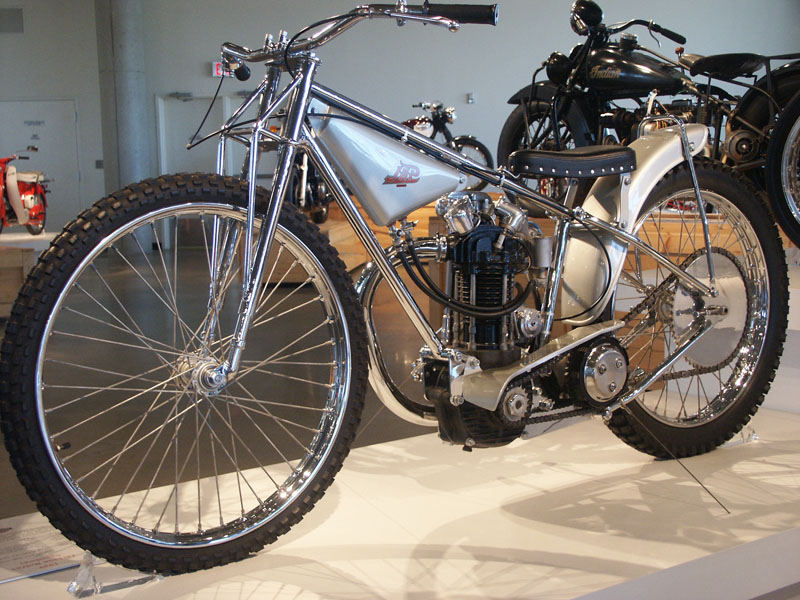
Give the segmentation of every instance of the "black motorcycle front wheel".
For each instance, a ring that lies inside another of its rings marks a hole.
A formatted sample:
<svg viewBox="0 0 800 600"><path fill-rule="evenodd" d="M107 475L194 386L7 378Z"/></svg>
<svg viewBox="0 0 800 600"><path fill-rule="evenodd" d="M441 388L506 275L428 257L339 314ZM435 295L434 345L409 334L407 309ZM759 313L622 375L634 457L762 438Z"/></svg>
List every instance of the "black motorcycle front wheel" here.
<svg viewBox="0 0 800 600"><path fill-rule="evenodd" d="M554 121L549 103L539 101L518 105L509 116L502 128L498 143L497 162L499 166L507 166L509 154L522 149L561 150L589 145L590 133L584 123L570 117L568 113L562 114L556 125ZM566 178L546 177L528 179L527 185L544 196L555 199L564 198L568 183ZM592 179L583 179L578 192L577 203L582 200L592 183Z"/></svg>
<svg viewBox="0 0 800 600"><path fill-rule="evenodd" d="M767 189L772 208L781 228L796 246L800 246L800 94L791 102L783 110L770 138L767 156L766 173Z"/></svg>
<svg viewBox="0 0 800 600"><path fill-rule="evenodd" d="M213 376L236 342L247 236L247 185L239 180L198 174L163 177L135 184L98 202L65 228L28 277L13 308L2 346L0 415L6 445L19 478L38 507L68 538L100 557L134 569L176 574L210 567L247 557L300 521L330 486L353 442L363 406L367 369L364 325L350 277L324 235L291 205L284 204L270 254L255 293L255 310L237 372L220 381Z"/></svg>
<svg viewBox="0 0 800 600"><path fill-rule="evenodd" d="M471 136L458 136L453 139L453 143L457 151L461 154L477 163L490 169L494 169L494 162L490 150L482 143ZM489 184L474 176L468 176L466 190L471 191L479 191L485 188Z"/></svg>

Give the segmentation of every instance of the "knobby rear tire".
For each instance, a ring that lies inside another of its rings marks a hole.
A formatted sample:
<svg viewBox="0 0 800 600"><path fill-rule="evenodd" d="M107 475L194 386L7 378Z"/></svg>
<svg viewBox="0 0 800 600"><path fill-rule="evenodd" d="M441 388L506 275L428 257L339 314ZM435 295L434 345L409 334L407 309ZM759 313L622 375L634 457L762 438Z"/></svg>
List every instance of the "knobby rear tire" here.
<svg viewBox="0 0 800 600"><path fill-rule="evenodd" d="M778 367L786 334L788 305L788 278L785 257L777 229L761 196L750 183L719 164L704 160L696 163L699 184L708 209L715 273L722 303L731 309L688 353L627 407L614 412L608 425L612 432L631 447L660 458L684 457L705 453L723 444L746 425L762 403ZM615 309L618 317L635 307L654 289L661 289L651 311L645 312L616 333L621 340L635 330L639 334L627 340L630 374L638 368L650 373L676 345L675 336L688 330L693 299L680 287L669 283L668 272L647 263L630 250L623 267L628 279L620 278L615 297ZM700 218L687 165L683 164L669 173L650 193L638 222L638 237L707 283L708 268ZM705 305L715 305L715 298L704 298Z"/></svg>
<svg viewBox="0 0 800 600"><path fill-rule="evenodd" d="M323 495L350 450L362 412L367 370L366 337L358 301L345 267L320 231L292 206L283 207L271 255L261 285L239 372L223 389L209 388L208 369L227 356L240 299L247 185L235 179L199 174L167 176L134 184L96 203L65 228L29 275L12 310L2 347L2 429L14 469L39 509L69 538L94 554L133 569L179 574L242 559L289 530ZM219 246L217 302L209 302L212 238L231 242Z"/></svg>

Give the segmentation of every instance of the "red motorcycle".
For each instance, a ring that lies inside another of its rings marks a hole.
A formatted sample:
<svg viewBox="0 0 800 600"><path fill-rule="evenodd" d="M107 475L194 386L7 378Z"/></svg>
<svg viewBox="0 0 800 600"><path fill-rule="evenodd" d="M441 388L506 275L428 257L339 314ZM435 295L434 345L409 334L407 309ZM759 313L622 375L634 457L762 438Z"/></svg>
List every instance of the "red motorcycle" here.
<svg viewBox="0 0 800 600"><path fill-rule="evenodd" d="M3 201L0 205L0 233L5 226L18 224L25 226L29 233L36 236L44 231L46 212L46 192L44 172L38 171L17 171L15 167L9 163L15 159L28 160L29 156L20 156L15 154L5 158L0 158L0 191L2 195ZM34 146L28 146L26 152L35 152L39 149Z"/></svg>

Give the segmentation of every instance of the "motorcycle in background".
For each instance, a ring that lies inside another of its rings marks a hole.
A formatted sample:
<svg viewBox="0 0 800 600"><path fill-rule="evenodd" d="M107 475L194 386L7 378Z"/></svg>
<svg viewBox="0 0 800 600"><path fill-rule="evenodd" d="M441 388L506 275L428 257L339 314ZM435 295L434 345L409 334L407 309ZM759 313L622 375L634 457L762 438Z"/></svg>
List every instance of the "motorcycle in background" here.
<svg viewBox="0 0 800 600"><path fill-rule="evenodd" d="M773 209L784 230L796 245L800 235L800 92L792 99L781 113L770 138L767 154L766 182Z"/></svg>
<svg viewBox="0 0 800 600"><path fill-rule="evenodd" d="M570 19L573 30L587 39L584 44L575 46L568 56L555 51L534 74L534 82L514 94L507 102L517 105L504 124L498 144L498 164L505 165L511 152L523 148L555 150L598 144L627 144L634 139L638 125L648 113L647 98L656 89L660 98L672 97L656 105L656 110L678 116L686 122L701 123L710 127L711 133L705 154L724 163L746 176L761 190L767 190L765 169L769 139L779 115L800 88L800 54L765 56L749 53L724 54L709 56L686 54L679 48L679 59L675 61L639 44L636 36L624 31L634 26L642 26L679 44L687 43L684 37L653 22L640 19L609 25L604 25L602 8L591 0L578 0L571 6ZM780 196L771 195L770 199L782 227L794 243L800 243L800 220L780 210ZM566 187L566 180L546 177L539 180L540 191L552 197L561 197ZM744 87L745 93L738 97L717 86L717 81ZM634 108L620 107L618 101L632 100L638 105ZM543 68L548 81L535 82L535 78ZM795 61L773 69L773 61ZM616 34L621 34L618 40L609 39Z"/></svg>
<svg viewBox="0 0 800 600"><path fill-rule="evenodd" d="M431 113L430 117L424 115L404 121L402 124L416 131L433 139L441 133L447 145L472 160L490 169L495 167L491 153L487 147L473 136L467 135L453 136L447 125L452 124L457 117L453 106L445 108L441 102L419 102L411 106L415 108L421 108ZM488 183L473 176L468 176L466 191L478 191L484 189Z"/></svg>
<svg viewBox="0 0 800 600"><path fill-rule="evenodd" d="M15 160L26 160L30 157L14 154L5 158L0 158L0 191L2 195L3 201L0 205L0 233L5 226L23 224L31 235L39 235L44 231L46 212L46 194L48 190L45 186L46 179L42 171L18 171L10 163ZM25 152L37 152L38 148L34 146L28 146Z"/></svg>

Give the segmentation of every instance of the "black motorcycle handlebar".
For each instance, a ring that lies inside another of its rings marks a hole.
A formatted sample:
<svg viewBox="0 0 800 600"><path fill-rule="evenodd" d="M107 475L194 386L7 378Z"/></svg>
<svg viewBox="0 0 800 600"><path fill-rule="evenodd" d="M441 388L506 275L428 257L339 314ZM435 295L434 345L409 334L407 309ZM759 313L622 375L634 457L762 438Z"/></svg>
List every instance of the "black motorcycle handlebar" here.
<svg viewBox="0 0 800 600"><path fill-rule="evenodd" d="M605 32L612 35L623 31L634 25L639 25L647 27L653 32L659 33L671 40L680 44L685 44L687 41L685 37L651 21L647 21L642 19L634 19L629 21L616 24L605 27ZM600 28L604 27L601 23Z"/></svg>
<svg viewBox="0 0 800 600"><path fill-rule="evenodd" d="M496 25L498 20L498 4L486 5L446 4L427 4L422 5L427 8L428 15L442 16L462 23L471 24L477 24Z"/></svg>
<svg viewBox="0 0 800 600"><path fill-rule="evenodd" d="M655 32L659 33L663 35L669 39L679 44L684 44L688 41L685 37L679 34L654 23L650 23L650 29Z"/></svg>

